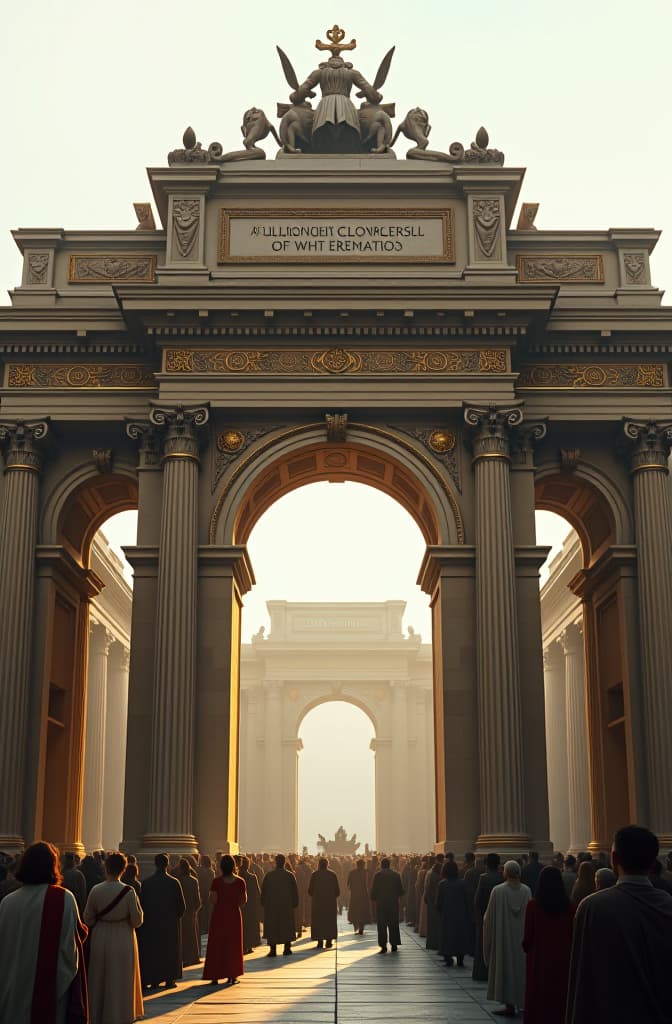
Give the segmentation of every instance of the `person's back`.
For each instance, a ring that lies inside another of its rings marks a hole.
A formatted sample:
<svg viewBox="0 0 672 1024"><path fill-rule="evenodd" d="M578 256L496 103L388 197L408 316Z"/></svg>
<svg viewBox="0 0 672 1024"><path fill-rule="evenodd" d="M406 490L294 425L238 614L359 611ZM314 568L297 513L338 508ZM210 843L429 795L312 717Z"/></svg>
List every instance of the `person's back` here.
<svg viewBox="0 0 672 1024"><path fill-rule="evenodd" d="M672 1015L672 896L653 887L647 875L648 869L657 853L657 839L648 830L632 826L616 833L613 856L615 869L619 877L617 885L585 897L576 914L571 963L566 1024L630 1024L634 1021L649 1024L670 1024ZM655 850L647 865L647 851Z"/></svg>
<svg viewBox="0 0 672 1024"><path fill-rule="evenodd" d="M182 978L181 941L181 920L186 908L180 883L167 872L168 860L165 855L160 854L155 857L156 872L143 881L140 898L144 916L144 923L138 934L140 949L140 962L143 985L157 986L163 980L172 988L177 978Z"/></svg>

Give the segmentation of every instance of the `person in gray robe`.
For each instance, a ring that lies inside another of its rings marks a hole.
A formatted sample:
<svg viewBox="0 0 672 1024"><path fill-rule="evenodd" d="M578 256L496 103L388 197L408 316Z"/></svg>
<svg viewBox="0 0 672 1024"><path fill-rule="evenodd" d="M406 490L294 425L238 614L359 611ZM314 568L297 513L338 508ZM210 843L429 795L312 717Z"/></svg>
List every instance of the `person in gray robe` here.
<svg viewBox="0 0 672 1024"><path fill-rule="evenodd" d="M424 894L424 901L426 905L427 923L426 948L430 950L439 950L440 919L436 903L438 887L441 879L441 873L443 865L444 855L439 853L435 858L432 866L425 879Z"/></svg>
<svg viewBox="0 0 672 1024"><path fill-rule="evenodd" d="M570 964L566 1024L669 1024L672 1018L672 896L653 886L648 876L658 852L658 839L649 830L636 826L627 826L616 833L612 850L612 865L618 877L617 885L586 897L577 910Z"/></svg>
<svg viewBox="0 0 672 1024"><path fill-rule="evenodd" d="M399 918L400 902L404 892L400 874L390 868L390 862L388 858L382 858L381 867L374 876L370 892L370 898L376 909L376 918L378 934L378 941L381 953L387 953L388 935L392 953L396 952L400 941Z"/></svg>
<svg viewBox="0 0 672 1024"><path fill-rule="evenodd" d="M264 931L269 947L269 958L277 955L276 945L283 943L283 956L292 954L291 944L295 937L294 909L298 907L299 897L295 876L285 868L285 856L279 853L275 859L275 868L265 875L261 889L261 904L263 909Z"/></svg>
<svg viewBox="0 0 672 1024"><path fill-rule="evenodd" d="M453 861L448 861L443 865L441 879L437 887L436 905L439 921L439 940L438 949L447 966L452 966L453 956L457 961L457 967L464 966L464 956L469 951L473 933L472 924L472 909L464 880L460 878L457 864Z"/></svg>
<svg viewBox="0 0 672 1024"><path fill-rule="evenodd" d="M503 876L500 866L500 858L498 854L492 853L486 856L486 871L479 877L474 898L474 918L475 922L474 941L474 961L472 971L472 980L488 981L488 967L483 955L483 920L489 901L492 890L503 881Z"/></svg>
<svg viewBox="0 0 672 1024"><path fill-rule="evenodd" d="M365 926L370 920L370 901L368 889L368 882L364 859L356 861L356 867L350 871L347 880L347 887L350 894L348 912L348 919L357 934L363 935Z"/></svg>
<svg viewBox="0 0 672 1024"><path fill-rule="evenodd" d="M177 878L182 888L185 904L185 912L181 920L182 946L182 961L183 967L189 967L200 963L200 932L198 922L198 912L201 906L198 879L192 871L189 861L185 858L181 858L177 868Z"/></svg>
<svg viewBox="0 0 672 1024"><path fill-rule="evenodd" d="M246 882L247 896L247 901L241 909L243 928L243 950L245 954L251 954L255 948L261 944L260 920L261 922L260 888L256 874L249 870L250 862L248 856L242 856L239 876Z"/></svg>
<svg viewBox="0 0 672 1024"><path fill-rule="evenodd" d="M327 858L320 858L317 871L312 873L309 885L308 892L311 899L311 937L317 942L317 948L322 948L326 940L326 948L331 948L337 936L337 916L338 907L337 903L340 893L340 887L338 877L334 871L329 870Z"/></svg>
<svg viewBox="0 0 672 1024"><path fill-rule="evenodd" d="M505 1004L502 1009L494 1011L495 1015L512 1017L525 1005L525 954L522 947L524 933L525 911L531 896L530 888L520 882L521 868L517 861L509 860L504 865L504 882L492 890L483 922L483 954L488 967L488 981L487 998Z"/></svg>
<svg viewBox="0 0 672 1024"><path fill-rule="evenodd" d="M156 989L162 981L168 989L176 986L176 980L182 978L182 952L181 923L186 907L181 884L167 872L169 860L165 854L157 854L154 859L156 872L143 881L140 898L144 919L143 925L137 932L139 949L142 984Z"/></svg>

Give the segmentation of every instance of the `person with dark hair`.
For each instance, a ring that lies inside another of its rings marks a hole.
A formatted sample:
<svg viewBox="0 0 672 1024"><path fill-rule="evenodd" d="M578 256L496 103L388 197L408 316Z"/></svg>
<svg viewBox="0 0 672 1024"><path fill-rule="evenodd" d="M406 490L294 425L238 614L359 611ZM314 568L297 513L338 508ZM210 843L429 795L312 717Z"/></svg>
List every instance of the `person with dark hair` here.
<svg viewBox="0 0 672 1024"><path fill-rule="evenodd" d="M134 888L119 881L127 863L125 856L117 851L107 855L104 862L106 881L94 886L89 894L84 913L84 921L90 929L89 941L90 945L88 973L91 1024L130 1024L144 1016L137 943L135 931L142 923L143 916Z"/></svg>
<svg viewBox="0 0 672 1024"><path fill-rule="evenodd" d="M189 861L185 858L181 858L176 869L176 877L182 888L185 904L185 912L181 921L182 947L182 967L189 967L200 963L200 935L197 917L201 904L199 892L198 880L192 873L192 868Z"/></svg>
<svg viewBox="0 0 672 1024"><path fill-rule="evenodd" d="M329 863L326 857L321 857L318 862L318 869L312 873L309 885L308 893L311 898L311 938L317 942L317 948L322 949L326 940L326 947L331 948L337 936L337 901L340 895L340 887L337 875L329 869Z"/></svg>
<svg viewBox="0 0 672 1024"><path fill-rule="evenodd" d="M394 954L401 943L400 937L399 920L400 903L403 896L403 887L399 873L390 868L390 859L384 857L380 863L380 868L374 875L370 893L370 898L376 909L376 919L380 952L386 954L388 939L391 950Z"/></svg>
<svg viewBox="0 0 672 1024"><path fill-rule="evenodd" d="M593 861L584 860L580 862L577 879L572 889L571 896L572 901L578 906L585 898L595 892L595 878L596 866Z"/></svg>
<svg viewBox="0 0 672 1024"><path fill-rule="evenodd" d="M224 855L220 862L220 876L214 879L209 896L213 910L210 925L203 975L203 979L209 981L213 985L217 985L220 977L226 977L230 985L236 984L240 975L244 974L243 947L243 930L241 910L247 901L246 882L235 873L235 860L229 855Z"/></svg>
<svg viewBox="0 0 672 1024"><path fill-rule="evenodd" d="M154 857L156 872L143 881L140 899L145 921L138 932L142 985L156 990L161 982L166 982L166 988L176 988L176 980L182 978L181 919L185 912L185 903L180 883L168 873L169 858L161 852Z"/></svg>
<svg viewBox="0 0 672 1024"><path fill-rule="evenodd" d="M521 877L521 881L529 887L533 896L535 895L538 880L542 871L543 867L539 859L539 852L530 850L528 863L522 868Z"/></svg>
<svg viewBox="0 0 672 1024"><path fill-rule="evenodd" d="M365 926L370 920L370 899L368 889L368 883L365 862L362 858L356 861L355 868L350 871L347 878L347 887L349 891L348 920L352 925L356 934L363 935Z"/></svg>
<svg viewBox="0 0 672 1024"><path fill-rule="evenodd" d="M135 891L137 897L139 898L141 890L141 883L138 877L138 866L136 861L132 862L129 860L121 876L120 881L129 886Z"/></svg>
<svg viewBox="0 0 672 1024"><path fill-rule="evenodd" d="M210 856L206 855L201 855L199 859L199 863L196 869L199 891L199 896L201 905L198 914L198 920L199 936L208 933L212 910L212 906L209 900L209 894L215 877L215 873Z"/></svg>
<svg viewBox="0 0 672 1024"><path fill-rule="evenodd" d="M250 869L250 859L246 856L242 856L239 875L246 884L247 900L242 909L243 935L243 948L244 954L251 954L255 948L261 945L260 920L261 922L260 888L257 876Z"/></svg>
<svg viewBox="0 0 672 1024"><path fill-rule="evenodd" d="M563 882L568 896L571 898L573 887L578 878L577 869L577 860L573 855L568 854L564 861L564 869L562 873Z"/></svg>
<svg viewBox="0 0 672 1024"><path fill-rule="evenodd" d="M439 951L440 916L437 909L437 893L444 861L444 854L440 853L435 855L432 865L425 878L424 893L424 900L427 910L426 949ZM447 863L454 863L454 856L446 857Z"/></svg>
<svg viewBox="0 0 672 1024"><path fill-rule="evenodd" d="M460 878L457 864L453 861L446 861L443 866L440 880L437 890L436 904L439 921L439 932L438 949L448 968L452 965L453 957L456 957L458 968L464 966L464 955L469 952L473 936L472 923L472 908L470 904L464 879Z"/></svg>
<svg viewBox="0 0 672 1024"><path fill-rule="evenodd" d="M77 866L77 860L74 853L70 852L66 852L62 858L62 865L63 887L72 892L76 900L80 917L83 915L85 904L86 906L87 892L86 881L82 873Z"/></svg>
<svg viewBox="0 0 672 1024"><path fill-rule="evenodd" d="M537 882L536 895L527 905L523 941L523 949L527 955L524 1016L526 1024L564 1024L573 923L576 907L567 895L560 871L555 867L549 866L542 869Z"/></svg>
<svg viewBox="0 0 672 1024"><path fill-rule="evenodd" d="M296 879L293 873L286 868L284 854L277 854L275 858L275 869L271 870L265 875L261 888L261 904L263 908L264 932L269 948L268 957L276 957L276 944L283 943L283 955L292 955L291 944L295 937L295 927L294 912L299 904L299 895Z"/></svg>
<svg viewBox="0 0 672 1024"><path fill-rule="evenodd" d="M492 890L503 881L503 876L500 866L500 856L495 853L489 853L486 858L485 864L486 870L479 878L474 899L475 923L474 946L474 960L472 970L472 980L488 981L488 968L483 956L483 944L482 940L483 926L483 920L488 904Z"/></svg>
<svg viewBox="0 0 672 1024"><path fill-rule="evenodd" d="M15 876L22 886L4 897L0 905L0 1021L4 1024L65 1024L66 1018L86 1022L88 1013L82 944L88 931L80 920L75 899L71 892L62 887L58 861L59 851L49 843L39 842L27 847Z"/></svg>
<svg viewBox="0 0 672 1024"><path fill-rule="evenodd" d="M17 869L18 865L14 862L12 858L7 858L5 862L0 864L0 901L10 893L15 891L22 886L16 878L14 873Z"/></svg>
<svg viewBox="0 0 672 1024"><path fill-rule="evenodd" d="M634 1021L650 1024L669 1024L672 1017L672 896L652 886L649 874L659 851L658 838L646 828L631 825L616 832L612 849L612 865L618 877L617 885L585 898L576 913L570 967L566 1024L629 1024Z"/></svg>

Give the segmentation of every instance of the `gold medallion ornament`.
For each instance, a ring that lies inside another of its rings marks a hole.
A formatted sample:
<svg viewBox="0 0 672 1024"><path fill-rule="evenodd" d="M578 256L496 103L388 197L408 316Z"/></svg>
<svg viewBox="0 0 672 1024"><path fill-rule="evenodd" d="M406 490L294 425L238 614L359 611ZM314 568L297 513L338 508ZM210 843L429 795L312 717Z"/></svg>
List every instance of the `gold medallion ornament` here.
<svg viewBox="0 0 672 1024"><path fill-rule="evenodd" d="M451 431L437 430L433 430L428 439L428 444L432 451L439 453L443 453L454 450L455 445L455 436Z"/></svg>
<svg viewBox="0 0 672 1024"><path fill-rule="evenodd" d="M241 450L245 442L245 437L241 431L233 429L228 429L218 435L216 444L219 451L225 453L234 453Z"/></svg>

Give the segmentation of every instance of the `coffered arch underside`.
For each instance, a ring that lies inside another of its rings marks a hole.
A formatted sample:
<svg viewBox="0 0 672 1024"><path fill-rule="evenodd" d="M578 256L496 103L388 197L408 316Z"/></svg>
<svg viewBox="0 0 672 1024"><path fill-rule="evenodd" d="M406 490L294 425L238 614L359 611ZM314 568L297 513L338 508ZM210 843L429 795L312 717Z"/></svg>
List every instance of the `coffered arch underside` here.
<svg viewBox="0 0 672 1024"><path fill-rule="evenodd" d="M445 474L414 445L390 430L367 425L352 424L347 431L347 441L337 442L325 441L323 424L311 424L278 433L251 451L221 483L210 521L209 540L211 544L245 544L254 526L271 505L284 495L302 486L319 481L353 481L375 487L398 501L414 519L428 544L464 544L464 530L461 509Z"/></svg>

